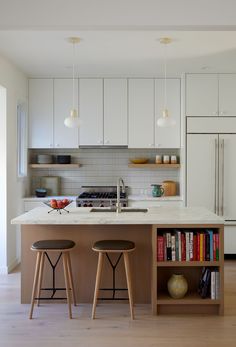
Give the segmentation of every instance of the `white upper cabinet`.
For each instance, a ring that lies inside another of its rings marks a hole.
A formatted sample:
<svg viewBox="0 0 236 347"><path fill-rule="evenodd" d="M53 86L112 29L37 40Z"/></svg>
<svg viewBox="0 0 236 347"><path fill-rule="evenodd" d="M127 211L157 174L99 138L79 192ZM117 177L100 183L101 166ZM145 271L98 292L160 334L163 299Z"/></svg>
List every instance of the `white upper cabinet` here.
<svg viewBox="0 0 236 347"><path fill-rule="evenodd" d="M127 124L128 120L127 115L127 79L104 79L104 145L128 145Z"/></svg>
<svg viewBox="0 0 236 347"><path fill-rule="evenodd" d="M154 134L155 130L154 121L154 79L147 79L129 79L128 84L128 91L129 127L128 144L129 148L154 148L155 145L154 140Z"/></svg>
<svg viewBox="0 0 236 347"><path fill-rule="evenodd" d="M89 79L85 79L81 78L83 79L79 79L79 115L81 120L80 133L80 145L99 145L103 144L103 79L95 79L93 78Z"/></svg>
<svg viewBox="0 0 236 347"><path fill-rule="evenodd" d="M54 82L54 148L78 148L79 144L78 137L78 129L69 128L64 125L64 121L66 117L70 116L70 112L73 107L73 90L72 79L55 79ZM75 83L75 108L78 108L78 81L76 78Z"/></svg>
<svg viewBox="0 0 236 347"><path fill-rule="evenodd" d="M160 148L180 148L180 95L180 79L167 79L166 83L167 91L167 108L169 112L169 116L176 121L176 125L172 127L168 127L166 128L157 126L157 119L162 117L162 112L164 108L164 79L156 79L155 82L155 147Z"/></svg>
<svg viewBox="0 0 236 347"><path fill-rule="evenodd" d="M186 116L218 116L218 74L187 74L186 79Z"/></svg>
<svg viewBox="0 0 236 347"><path fill-rule="evenodd" d="M29 82L29 148L53 148L53 79L30 79Z"/></svg>
<svg viewBox="0 0 236 347"><path fill-rule="evenodd" d="M236 116L236 74L219 74L219 115L222 116Z"/></svg>

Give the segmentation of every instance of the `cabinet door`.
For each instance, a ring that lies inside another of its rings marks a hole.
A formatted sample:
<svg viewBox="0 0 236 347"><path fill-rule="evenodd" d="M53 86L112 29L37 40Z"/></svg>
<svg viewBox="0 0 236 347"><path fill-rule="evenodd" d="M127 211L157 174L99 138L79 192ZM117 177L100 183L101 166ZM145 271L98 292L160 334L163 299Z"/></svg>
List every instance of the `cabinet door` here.
<svg viewBox="0 0 236 347"><path fill-rule="evenodd" d="M127 132L127 79L104 79L104 145L128 145Z"/></svg>
<svg viewBox="0 0 236 347"><path fill-rule="evenodd" d="M236 138L236 134L223 134L219 136L219 188L219 197L220 215L223 215L225 220L236 220L236 183L235 185L236 177L236 165L235 158Z"/></svg>
<svg viewBox="0 0 236 347"><path fill-rule="evenodd" d="M164 108L164 79L156 79L155 82L155 135L155 146L159 148L180 148L180 79L167 79L167 85L166 83L167 91L167 108L169 112L170 117L176 121L176 125L172 127L162 128L157 126L157 119L162 117L162 113Z"/></svg>
<svg viewBox="0 0 236 347"><path fill-rule="evenodd" d="M154 79L129 79L129 90L128 95L129 101L128 100L129 108L129 129L128 144L129 148L154 148L154 133L155 129L154 124Z"/></svg>
<svg viewBox="0 0 236 347"><path fill-rule="evenodd" d="M103 144L103 79L79 79L79 112L81 120L80 133L80 145L99 145Z"/></svg>
<svg viewBox="0 0 236 347"><path fill-rule="evenodd" d="M219 77L219 115L222 116L236 116L236 74L220 74Z"/></svg>
<svg viewBox="0 0 236 347"><path fill-rule="evenodd" d="M29 148L49 148L53 147L53 79L30 79L29 82Z"/></svg>
<svg viewBox="0 0 236 347"><path fill-rule="evenodd" d="M214 116L218 115L218 74L188 74L186 77L186 116Z"/></svg>
<svg viewBox="0 0 236 347"><path fill-rule="evenodd" d="M79 143L78 142L78 129L68 128L64 125L64 121L66 117L70 116L70 112L73 106L73 90L72 79L55 79L54 82L54 148L78 148ZM78 108L78 80L75 80L75 107Z"/></svg>
<svg viewBox="0 0 236 347"><path fill-rule="evenodd" d="M225 226L224 229L224 253L227 254L236 254L236 225L232 225L234 226Z"/></svg>
<svg viewBox="0 0 236 347"><path fill-rule="evenodd" d="M189 134L187 137L187 206L201 206L205 207L215 213L217 209L218 185L218 151L217 147L218 139L218 135L214 134Z"/></svg>

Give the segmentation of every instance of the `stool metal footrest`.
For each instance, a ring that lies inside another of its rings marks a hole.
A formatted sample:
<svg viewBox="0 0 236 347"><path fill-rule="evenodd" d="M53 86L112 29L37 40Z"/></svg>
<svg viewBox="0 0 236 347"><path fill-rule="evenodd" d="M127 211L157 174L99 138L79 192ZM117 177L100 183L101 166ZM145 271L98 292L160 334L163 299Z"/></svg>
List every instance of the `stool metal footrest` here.
<svg viewBox="0 0 236 347"><path fill-rule="evenodd" d="M106 291L111 291L113 292L112 297L105 298L101 297L97 299L100 300L128 300L128 298L117 298L115 295L117 291L122 291L129 290L126 288L116 288L116 269L118 265L123 254L124 253L120 253L118 258L114 265L113 264L107 252L105 253L110 265L111 265L112 269L112 288L99 288L99 290Z"/></svg>
<svg viewBox="0 0 236 347"><path fill-rule="evenodd" d="M54 297L57 291L64 290L66 290L66 288L59 288L55 286L56 276L55 271L58 264L61 258L62 254L62 252L61 252L56 260L57 261L53 264L47 252L45 250L44 254L45 254L52 269L52 278L53 286L49 288L40 288L40 291L44 290L45 291L52 291L52 293L51 297L43 298L42 297L36 298L36 297L33 299L38 300L65 300L68 298L64 297L60 298L56 297L56 298Z"/></svg>

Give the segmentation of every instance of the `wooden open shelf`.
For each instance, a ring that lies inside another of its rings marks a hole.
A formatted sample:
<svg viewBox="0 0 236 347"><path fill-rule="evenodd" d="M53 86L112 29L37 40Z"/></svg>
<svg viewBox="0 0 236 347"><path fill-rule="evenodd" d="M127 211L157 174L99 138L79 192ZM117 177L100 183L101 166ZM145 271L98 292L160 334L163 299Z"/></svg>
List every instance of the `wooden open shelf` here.
<svg viewBox="0 0 236 347"><path fill-rule="evenodd" d="M217 225L211 224L184 224L182 225L153 225L152 230L152 254L153 258L152 275L152 308L153 314L191 314L195 313L200 314L207 314L224 315L224 226L221 224ZM168 229L170 232L175 229L189 230L196 231L200 229L213 229L219 233L220 238L219 261L157 261L157 235ZM202 271L202 267L214 267L218 269L220 277L220 282L219 299L215 300L210 298L202 299L197 292ZM182 273L187 280L188 284L188 294L182 299L174 299L170 297L167 288L167 284L169 279L173 273Z"/></svg>
<svg viewBox="0 0 236 347"><path fill-rule="evenodd" d="M173 169L180 168L180 164L157 164L153 163L147 164L133 164L132 163L128 164L128 167L131 168L138 168L155 169L164 168Z"/></svg>
<svg viewBox="0 0 236 347"><path fill-rule="evenodd" d="M58 169L61 168L59 169L64 169L77 168L81 166L81 164L29 164L30 168L37 169L56 169L54 168Z"/></svg>
<svg viewBox="0 0 236 347"><path fill-rule="evenodd" d="M220 263L219 261L160 261L155 264L159 267L198 267L217 267L221 264Z"/></svg>
<svg viewBox="0 0 236 347"><path fill-rule="evenodd" d="M196 293L192 293L188 294L182 299L175 299L171 298L168 294L162 293L158 295L157 304L158 305L190 305L188 304L195 305L203 305L201 304L208 305L218 305L222 302L219 300L214 300L209 298L203 299Z"/></svg>

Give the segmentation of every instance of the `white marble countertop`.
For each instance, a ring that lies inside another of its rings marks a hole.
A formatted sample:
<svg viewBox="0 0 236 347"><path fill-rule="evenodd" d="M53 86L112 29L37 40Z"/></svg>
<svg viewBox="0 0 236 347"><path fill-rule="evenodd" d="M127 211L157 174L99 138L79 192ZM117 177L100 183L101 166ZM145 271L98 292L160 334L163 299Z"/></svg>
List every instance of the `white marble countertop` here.
<svg viewBox="0 0 236 347"><path fill-rule="evenodd" d="M24 197L23 200L25 202L34 202L47 201L53 199L62 199L66 198L74 201L75 199L76 201L77 196L63 195L59 195L61 196L52 196L40 197L32 196L28 197Z"/></svg>
<svg viewBox="0 0 236 347"><path fill-rule="evenodd" d="M15 218L10 222L13 224L61 224L70 225L95 224L159 224L163 225L170 224L224 224L224 220L206 209L201 207L188 208L184 207L153 207L149 208L147 213L137 212L123 212L119 214L115 212L102 212L94 213L90 212L91 208L69 208L68 206L69 213L63 211L60 215L56 210L49 213L50 208L46 206L44 207L40 207L33 209L26 213Z"/></svg>
<svg viewBox="0 0 236 347"><path fill-rule="evenodd" d="M129 195L128 196L128 200L137 201L183 201L183 198L180 196L170 196L154 197L151 195L137 195L131 194Z"/></svg>

